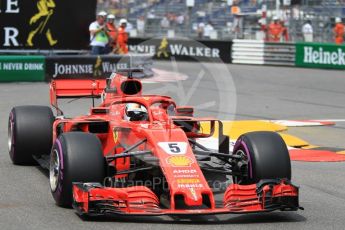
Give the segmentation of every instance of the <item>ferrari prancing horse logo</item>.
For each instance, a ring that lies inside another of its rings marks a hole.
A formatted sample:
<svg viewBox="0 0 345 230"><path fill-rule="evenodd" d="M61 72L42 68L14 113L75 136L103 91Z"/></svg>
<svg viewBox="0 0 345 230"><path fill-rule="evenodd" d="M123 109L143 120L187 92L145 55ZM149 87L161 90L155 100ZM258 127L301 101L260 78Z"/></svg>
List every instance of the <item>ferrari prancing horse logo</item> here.
<svg viewBox="0 0 345 230"><path fill-rule="evenodd" d="M117 143L118 139L118 132L119 131L115 130L113 132L113 137L114 143Z"/></svg>

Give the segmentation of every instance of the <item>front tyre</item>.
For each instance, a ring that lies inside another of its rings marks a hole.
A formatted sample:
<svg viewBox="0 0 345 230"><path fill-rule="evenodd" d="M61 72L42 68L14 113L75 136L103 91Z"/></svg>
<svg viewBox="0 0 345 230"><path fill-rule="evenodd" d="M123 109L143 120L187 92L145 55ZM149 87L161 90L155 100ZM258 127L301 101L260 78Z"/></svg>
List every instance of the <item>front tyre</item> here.
<svg viewBox="0 0 345 230"><path fill-rule="evenodd" d="M291 179L291 163L288 150L284 141L279 134L274 132L260 131L258 132L252 132L244 134L238 138L234 148L233 154L241 156L243 160L247 163L243 171L235 170L236 175L233 178L234 183L241 184L252 184L257 183L261 180L266 179Z"/></svg>
<svg viewBox="0 0 345 230"><path fill-rule="evenodd" d="M105 176L105 163L101 143L95 135L89 133L77 132L70 132L68 133L64 133L56 140L51 152L50 163L49 177L51 192L57 205L64 207L70 207L72 204L72 182L97 182L102 183Z"/></svg>

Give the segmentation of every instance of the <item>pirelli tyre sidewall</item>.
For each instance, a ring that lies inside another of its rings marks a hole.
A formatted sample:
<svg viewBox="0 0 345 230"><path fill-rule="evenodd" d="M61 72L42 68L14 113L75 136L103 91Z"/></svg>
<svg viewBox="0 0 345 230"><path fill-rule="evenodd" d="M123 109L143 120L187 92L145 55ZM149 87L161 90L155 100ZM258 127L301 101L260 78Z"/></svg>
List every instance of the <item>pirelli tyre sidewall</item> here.
<svg viewBox="0 0 345 230"><path fill-rule="evenodd" d="M8 127L8 145L10 158L14 164L23 165L34 165L36 163L32 156L35 155L39 156L45 154L49 155L52 145L52 141L54 116L51 109L46 106L19 106L12 109L9 116Z"/></svg>
<svg viewBox="0 0 345 230"><path fill-rule="evenodd" d="M72 190L72 182L97 182L102 183L105 177L105 162L103 154L101 142L94 134L79 132L62 133L55 142L51 152L49 177L51 192L55 200L57 205L64 207L71 207L73 199Z"/></svg>
<svg viewBox="0 0 345 230"><path fill-rule="evenodd" d="M248 162L247 172L248 176L242 179L241 184L250 184L257 183L263 179L286 179L291 180L291 163L288 150L286 145L284 141L280 135L274 132L260 131L256 132L252 132L244 134L239 137L235 145L233 153L237 155L244 154ZM234 181L237 180L233 176Z"/></svg>

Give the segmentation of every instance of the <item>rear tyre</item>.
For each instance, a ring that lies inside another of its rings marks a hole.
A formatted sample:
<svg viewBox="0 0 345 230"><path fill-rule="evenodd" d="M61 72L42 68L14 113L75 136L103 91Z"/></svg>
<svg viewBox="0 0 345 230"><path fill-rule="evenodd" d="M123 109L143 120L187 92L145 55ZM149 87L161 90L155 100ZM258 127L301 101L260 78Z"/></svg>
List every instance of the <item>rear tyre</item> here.
<svg viewBox="0 0 345 230"><path fill-rule="evenodd" d="M57 205L64 207L70 207L72 204L72 182L97 182L102 183L105 177L105 161L100 140L94 134L79 132L70 132L61 134L55 143L51 152L50 163L50 171L49 175L51 192L55 200Z"/></svg>
<svg viewBox="0 0 345 230"><path fill-rule="evenodd" d="M19 106L12 109L9 116L8 127L8 145L10 158L14 164L23 165L33 165L37 164L31 155L35 155L39 156L45 154L49 154L52 146L52 141L54 116L51 109L46 106Z"/></svg>
<svg viewBox="0 0 345 230"><path fill-rule="evenodd" d="M233 176L234 183L243 184L250 184L257 183L263 179L291 179L291 163L288 150L284 141L279 134L273 132L262 131L258 132L252 132L244 134L238 138L233 151L234 155L238 155L243 156L243 159L248 162L248 164L244 171L237 173L248 174L246 175L241 175Z"/></svg>

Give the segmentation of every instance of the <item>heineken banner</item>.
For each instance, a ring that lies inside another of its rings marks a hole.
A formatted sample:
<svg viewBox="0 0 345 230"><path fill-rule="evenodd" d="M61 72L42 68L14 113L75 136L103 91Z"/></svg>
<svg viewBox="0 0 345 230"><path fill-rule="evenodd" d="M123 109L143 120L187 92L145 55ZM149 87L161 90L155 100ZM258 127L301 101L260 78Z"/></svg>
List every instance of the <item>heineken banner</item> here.
<svg viewBox="0 0 345 230"><path fill-rule="evenodd" d="M89 33L88 28L90 23L95 20L96 0L7 0L2 0L0 3L0 49L87 49L89 42Z"/></svg>
<svg viewBox="0 0 345 230"><path fill-rule="evenodd" d="M45 74L45 67L44 56L0 56L0 82L26 81L43 81Z"/></svg>
<svg viewBox="0 0 345 230"><path fill-rule="evenodd" d="M323 68L341 69L345 69L345 46L341 45L322 43L296 43L296 56L295 60L296 62L296 66L306 67Z"/></svg>
<svg viewBox="0 0 345 230"><path fill-rule="evenodd" d="M155 59L170 60L174 59L177 60L195 61L214 62L220 62L231 63L231 51L232 41L199 40L181 39L158 38L152 39L130 38L128 43L130 52L139 53L148 53L152 55Z"/></svg>

